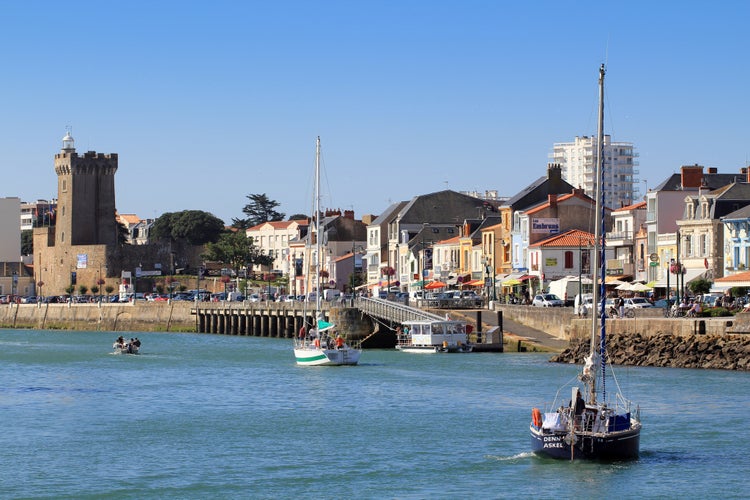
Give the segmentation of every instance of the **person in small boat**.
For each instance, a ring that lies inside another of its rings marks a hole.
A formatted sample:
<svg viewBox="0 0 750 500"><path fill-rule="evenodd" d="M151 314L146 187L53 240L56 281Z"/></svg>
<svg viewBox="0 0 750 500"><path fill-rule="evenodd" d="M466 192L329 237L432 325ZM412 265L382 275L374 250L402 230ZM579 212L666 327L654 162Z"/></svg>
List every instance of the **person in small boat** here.
<svg viewBox="0 0 750 500"><path fill-rule="evenodd" d="M338 349L342 349L344 345L344 340L340 334L337 334L335 341L336 343L336 348Z"/></svg>
<svg viewBox="0 0 750 500"><path fill-rule="evenodd" d="M141 344L141 341L136 337L133 342L133 344L136 348L140 348Z"/></svg>
<svg viewBox="0 0 750 500"><path fill-rule="evenodd" d="M121 336L119 336L116 341L116 345L120 348L124 348L125 347L124 342L124 338Z"/></svg>

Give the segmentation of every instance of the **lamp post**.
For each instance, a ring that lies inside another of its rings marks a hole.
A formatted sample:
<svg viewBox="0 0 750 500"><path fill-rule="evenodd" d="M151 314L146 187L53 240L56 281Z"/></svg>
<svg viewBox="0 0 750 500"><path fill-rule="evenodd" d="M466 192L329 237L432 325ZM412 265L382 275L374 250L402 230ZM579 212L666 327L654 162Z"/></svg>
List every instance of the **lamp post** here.
<svg viewBox="0 0 750 500"><path fill-rule="evenodd" d="M13 300L15 300L15 297L17 293L18 276L18 272L14 270L12 273L12 285L11 289Z"/></svg>
<svg viewBox="0 0 750 500"><path fill-rule="evenodd" d="M429 223L423 223L422 236L421 240L422 254L421 270L420 274L421 294L421 298L424 299L425 297L424 293L425 283L424 285L425 277L425 243L424 236L426 229L429 225Z"/></svg>
<svg viewBox="0 0 750 500"><path fill-rule="evenodd" d="M394 264L394 275L397 276L397 281L401 282L401 277L399 272L400 266L400 255L399 244L398 242L395 244L396 256Z"/></svg>
<svg viewBox="0 0 750 500"><path fill-rule="evenodd" d="M390 245L390 241L388 242L387 255L387 265L386 269L387 279L387 287L386 300L390 294L391 282L390 283L392 269L390 265L391 260Z"/></svg>

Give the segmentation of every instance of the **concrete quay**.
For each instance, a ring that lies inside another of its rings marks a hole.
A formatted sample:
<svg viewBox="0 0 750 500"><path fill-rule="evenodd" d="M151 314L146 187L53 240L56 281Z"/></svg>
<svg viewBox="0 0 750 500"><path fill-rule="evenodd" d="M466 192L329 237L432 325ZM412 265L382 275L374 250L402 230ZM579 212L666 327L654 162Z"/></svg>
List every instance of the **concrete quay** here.
<svg viewBox="0 0 750 500"><path fill-rule="evenodd" d="M140 301L135 303L69 304L10 304L0 306L0 328L22 328L125 332L153 331L160 332L188 332L284 338L293 338L305 322L312 322L313 312L295 303L198 303L178 301L166 303ZM356 308L324 308L324 314L340 326L354 340L363 340L374 332L372 321L362 316Z"/></svg>

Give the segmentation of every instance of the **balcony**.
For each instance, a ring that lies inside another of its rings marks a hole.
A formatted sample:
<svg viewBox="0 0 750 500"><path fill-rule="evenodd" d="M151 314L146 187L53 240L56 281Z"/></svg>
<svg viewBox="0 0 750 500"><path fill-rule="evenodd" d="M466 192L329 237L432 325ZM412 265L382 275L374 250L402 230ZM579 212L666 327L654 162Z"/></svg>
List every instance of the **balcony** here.
<svg viewBox="0 0 750 500"><path fill-rule="evenodd" d="M633 231L621 231L619 232L611 232L606 234L607 246L627 246L633 244Z"/></svg>

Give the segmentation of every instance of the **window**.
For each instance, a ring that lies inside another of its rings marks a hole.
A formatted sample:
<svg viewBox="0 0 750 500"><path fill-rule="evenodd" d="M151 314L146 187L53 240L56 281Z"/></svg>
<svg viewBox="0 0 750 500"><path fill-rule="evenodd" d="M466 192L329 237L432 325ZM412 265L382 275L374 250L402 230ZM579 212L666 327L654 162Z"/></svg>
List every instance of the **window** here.
<svg viewBox="0 0 750 500"><path fill-rule="evenodd" d="M573 251L565 251L564 256L564 265L565 269L572 269L573 267Z"/></svg>

